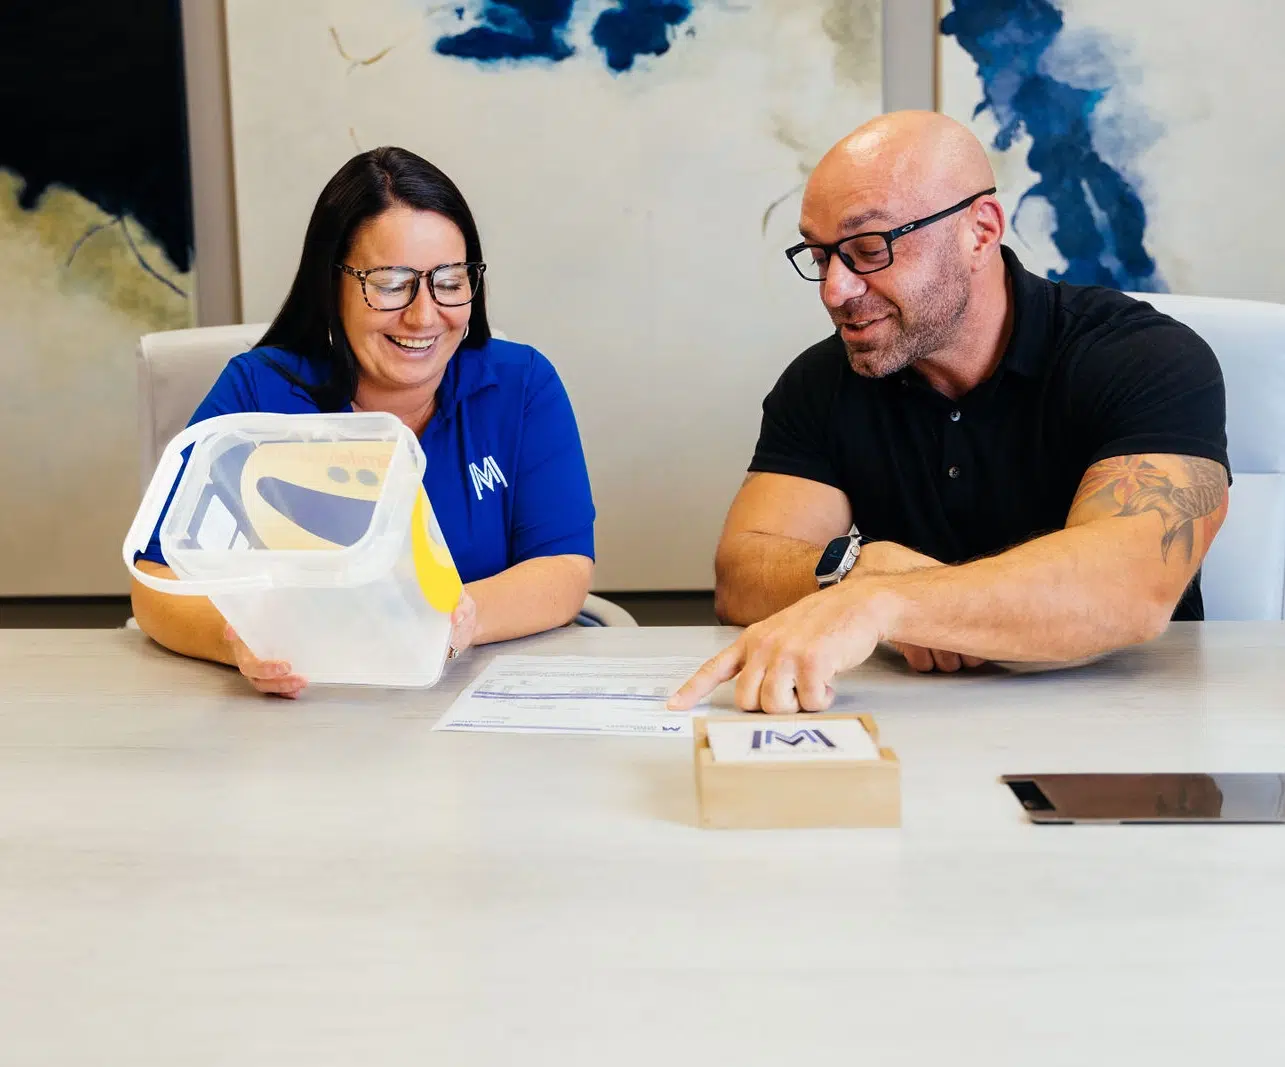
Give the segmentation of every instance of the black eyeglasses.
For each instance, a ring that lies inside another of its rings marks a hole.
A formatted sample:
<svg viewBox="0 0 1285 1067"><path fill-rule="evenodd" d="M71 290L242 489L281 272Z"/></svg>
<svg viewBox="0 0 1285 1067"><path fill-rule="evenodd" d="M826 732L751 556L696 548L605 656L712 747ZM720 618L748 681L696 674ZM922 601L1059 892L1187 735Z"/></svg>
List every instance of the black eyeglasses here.
<svg viewBox="0 0 1285 1067"><path fill-rule="evenodd" d="M837 255L848 271L862 275L878 272L892 265L893 259L892 243L900 237L964 210L980 197L995 193L996 188L989 188L973 195L948 208L926 217L905 224L892 230L860 233L843 239L833 244L816 244L804 242L787 249L785 254L801 277L809 281L824 281L831 256Z"/></svg>
<svg viewBox="0 0 1285 1067"><path fill-rule="evenodd" d="M452 307L466 305L472 301L479 290L486 266L483 262L443 264L425 272L404 266L378 267L360 271L342 263L335 265L342 271L356 278L361 284L363 297L368 306L375 310L390 311L406 308L414 302L418 294L421 279L427 279L431 298L441 307Z"/></svg>

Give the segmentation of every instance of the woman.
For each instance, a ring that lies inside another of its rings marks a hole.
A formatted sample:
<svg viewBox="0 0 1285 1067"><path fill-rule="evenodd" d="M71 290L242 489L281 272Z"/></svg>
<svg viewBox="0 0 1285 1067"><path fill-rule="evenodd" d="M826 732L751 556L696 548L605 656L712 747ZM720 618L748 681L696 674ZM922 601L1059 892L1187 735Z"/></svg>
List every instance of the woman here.
<svg viewBox="0 0 1285 1067"><path fill-rule="evenodd" d="M418 436L428 460L424 485L466 588L452 619L452 649L523 636L565 624L575 617L589 588L593 565L593 505L578 431L566 392L550 363L534 349L492 338L486 315L481 247L474 219L457 187L436 167L406 150L386 146L354 157L325 185L308 225L298 272L282 308L257 348L232 360L193 416L193 422L232 412L386 411L395 414ZM236 665L261 692L295 698L308 683L285 663L257 660L208 600L159 593L134 582L132 606L140 627L159 643L182 654ZM150 573L169 575L156 535L137 565Z"/></svg>

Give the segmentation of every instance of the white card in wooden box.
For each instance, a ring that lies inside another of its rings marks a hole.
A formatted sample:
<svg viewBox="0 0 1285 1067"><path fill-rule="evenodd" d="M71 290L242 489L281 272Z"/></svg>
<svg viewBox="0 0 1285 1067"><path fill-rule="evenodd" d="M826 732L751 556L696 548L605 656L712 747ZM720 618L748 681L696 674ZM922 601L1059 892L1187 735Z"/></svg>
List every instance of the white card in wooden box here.
<svg viewBox="0 0 1285 1067"><path fill-rule="evenodd" d="M707 828L891 827L900 826L900 766L893 751L877 747L878 730L871 716L845 712L786 716L760 715L711 716L694 720L695 766L700 825ZM717 743L724 758L716 756L713 744ZM759 731L757 750L753 747L755 730Z"/></svg>
<svg viewBox="0 0 1285 1067"><path fill-rule="evenodd" d="M711 719L706 722L712 760L717 764L788 760L797 761L828 760L879 760L878 748L864 725L858 719L837 719L822 723L810 722L784 725L772 718L762 717L756 720L736 719Z"/></svg>

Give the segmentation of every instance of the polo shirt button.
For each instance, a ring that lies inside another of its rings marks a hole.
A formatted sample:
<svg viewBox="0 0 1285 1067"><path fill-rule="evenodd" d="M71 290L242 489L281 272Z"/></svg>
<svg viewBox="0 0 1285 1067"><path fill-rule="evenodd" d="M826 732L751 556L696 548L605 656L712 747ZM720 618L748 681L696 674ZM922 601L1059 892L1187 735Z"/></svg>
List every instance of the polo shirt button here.
<svg viewBox="0 0 1285 1067"><path fill-rule="evenodd" d="M948 478L955 479L959 478L961 471L959 466L953 465L947 470Z"/></svg>
<svg viewBox="0 0 1285 1067"><path fill-rule="evenodd" d="M951 411L949 415L950 421L955 422L960 421L961 417L961 412L957 409Z"/></svg>

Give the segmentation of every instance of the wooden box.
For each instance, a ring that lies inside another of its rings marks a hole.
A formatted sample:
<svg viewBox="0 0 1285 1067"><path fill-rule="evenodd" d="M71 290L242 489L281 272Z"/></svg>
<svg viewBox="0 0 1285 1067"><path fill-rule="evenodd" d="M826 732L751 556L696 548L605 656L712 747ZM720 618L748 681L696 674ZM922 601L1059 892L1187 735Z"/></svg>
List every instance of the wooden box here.
<svg viewBox="0 0 1285 1067"><path fill-rule="evenodd" d="M695 771L700 825L705 828L750 829L825 827L896 827L900 825L900 766L894 751L878 746L878 729L871 716L852 713L813 713L790 716L755 716L764 726L780 732L818 728L828 721L857 719L863 724L879 751L878 760L784 760L777 762L721 763L712 758L707 721L748 718L743 715L717 715L694 720Z"/></svg>

